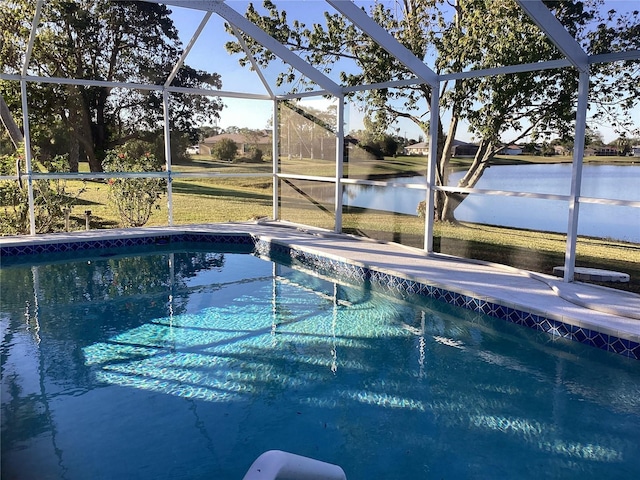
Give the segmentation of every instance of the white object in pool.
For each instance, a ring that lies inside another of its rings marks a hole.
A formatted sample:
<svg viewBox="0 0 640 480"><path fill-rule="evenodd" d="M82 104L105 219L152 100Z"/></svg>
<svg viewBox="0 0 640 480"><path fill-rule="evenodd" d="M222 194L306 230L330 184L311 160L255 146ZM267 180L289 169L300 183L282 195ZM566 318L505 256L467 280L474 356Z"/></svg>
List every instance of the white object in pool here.
<svg viewBox="0 0 640 480"><path fill-rule="evenodd" d="M346 480L346 476L341 467L310 458L278 450L271 450L260 455L253 463L242 480L286 480Z"/></svg>

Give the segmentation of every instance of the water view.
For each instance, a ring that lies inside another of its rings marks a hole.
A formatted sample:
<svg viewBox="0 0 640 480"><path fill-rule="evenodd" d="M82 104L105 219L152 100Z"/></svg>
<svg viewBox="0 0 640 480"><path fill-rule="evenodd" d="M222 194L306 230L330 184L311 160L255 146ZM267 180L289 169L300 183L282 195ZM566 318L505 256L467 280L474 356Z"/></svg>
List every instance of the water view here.
<svg viewBox="0 0 640 480"><path fill-rule="evenodd" d="M470 195L456 210L456 218L461 221L544 231L566 232L568 220L568 206L566 201L490 195ZM481 189L560 195L569 195L571 182L571 164L536 164L532 165L493 166L487 170L475 188ZM580 219L578 230L580 235L614 239L640 243L640 208L583 203L580 207ZM633 201L640 201L640 165L585 165L583 170L582 197ZM389 187L374 187L359 185L349 185L345 187L344 205L391 211L415 215L417 204L425 198L424 190ZM424 183L423 177L395 178L396 183ZM450 185L455 185L462 176L462 172L451 175Z"/></svg>

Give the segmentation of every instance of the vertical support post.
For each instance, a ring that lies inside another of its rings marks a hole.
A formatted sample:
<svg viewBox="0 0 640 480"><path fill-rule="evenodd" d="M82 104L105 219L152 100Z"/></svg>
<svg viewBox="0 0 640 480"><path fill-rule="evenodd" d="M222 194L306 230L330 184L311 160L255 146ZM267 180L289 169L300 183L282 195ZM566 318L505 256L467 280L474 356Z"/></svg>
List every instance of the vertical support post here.
<svg viewBox="0 0 640 480"><path fill-rule="evenodd" d="M342 183L344 159L344 132L345 116L344 112L345 108L344 95L338 97L337 120L336 143L336 161L335 184L335 218L334 233L342 233L342 222L343 194Z"/></svg>
<svg viewBox="0 0 640 480"><path fill-rule="evenodd" d="M171 133L169 111L169 93L166 87L163 91L163 105L164 127L164 137L165 159L165 166L167 178L167 196L168 218L168 225L173 227L173 213L172 190L172 178L171 174L172 170L171 157L171 150L170 135Z"/></svg>
<svg viewBox="0 0 640 480"><path fill-rule="evenodd" d="M27 185L29 212L30 230L30 235L36 235L35 214L35 207L33 183L32 154L28 114L27 93L27 85L26 81L23 77L20 82L21 86L21 94L23 118L24 142L24 150L26 166Z"/></svg>
<svg viewBox="0 0 640 480"><path fill-rule="evenodd" d="M579 218L579 198L581 194L581 187L587 112L588 106L589 80L590 75L588 67L579 73L578 98L576 117L575 137L572 168L571 189L569 203L569 212L564 269L564 282L573 282L574 276L577 236L577 230Z"/></svg>
<svg viewBox="0 0 640 480"><path fill-rule="evenodd" d="M436 167L438 162L438 151L437 147L438 139L439 105L439 85L431 85L431 96L429 134L429 139L430 143L427 170L427 186L425 202L425 227L424 250L429 254L433 253L434 203L435 188L434 188Z"/></svg>
<svg viewBox="0 0 640 480"><path fill-rule="evenodd" d="M273 118L272 123L273 127L272 142L272 179L273 183L272 204L272 216L274 220L279 220L279 183L278 179L279 161L280 151L279 153L280 135L279 123L280 119L278 99L273 99Z"/></svg>
<svg viewBox="0 0 640 480"><path fill-rule="evenodd" d="M85 228L87 231L90 230L90 226L91 214L92 214L91 210L85 210Z"/></svg>
<svg viewBox="0 0 640 480"><path fill-rule="evenodd" d="M65 216L65 231L68 232L70 231L70 218L71 208L67 207L66 206L63 210L63 212Z"/></svg>
<svg viewBox="0 0 640 480"><path fill-rule="evenodd" d="M21 72L21 95L23 118L24 144L27 180L28 198L29 209L30 231L30 235L36 235L35 216L35 206L32 175L33 171L32 166L31 146L28 116L27 93L27 86L25 78L28 73L28 68L32 54L36 33L40 18L43 4L43 0L37 0L35 7L35 12L31 27L30 35L24 60Z"/></svg>

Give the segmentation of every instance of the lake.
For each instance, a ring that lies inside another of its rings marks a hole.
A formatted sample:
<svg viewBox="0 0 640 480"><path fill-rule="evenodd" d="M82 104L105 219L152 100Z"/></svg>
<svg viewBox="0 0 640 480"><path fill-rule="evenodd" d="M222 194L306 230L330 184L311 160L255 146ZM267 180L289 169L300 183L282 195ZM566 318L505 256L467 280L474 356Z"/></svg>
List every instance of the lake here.
<svg viewBox="0 0 640 480"><path fill-rule="evenodd" d="M503 196L474 194L468 196L455 212L456 219L460 221L555 232L566 232L568 223L568 206L566 201ZM481 189L563 195L569 195L571 180L571 164L535 164L525 165L491 166L484 174L475 188ZM582 235L640 243L640 208L582 203L580 207L580 218L577 232ZM617 200L640 201L640 165L585 165L583 169L582 196ZM425 198L424 190L395 187L383 187L360 185L346 185L343 201L345 205L416 215L417 204ZM396 183L424 183L423 177L408 177L391 180ZM457 172L451 176L450 185L456 185L463 173Z"/></svg>

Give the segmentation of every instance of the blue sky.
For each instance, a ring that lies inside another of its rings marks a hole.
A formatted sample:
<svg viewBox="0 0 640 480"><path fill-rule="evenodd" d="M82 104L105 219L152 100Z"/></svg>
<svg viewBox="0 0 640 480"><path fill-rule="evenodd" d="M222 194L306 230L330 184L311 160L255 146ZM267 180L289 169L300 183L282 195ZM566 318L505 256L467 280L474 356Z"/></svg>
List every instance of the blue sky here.
<svg viewBox="0 0 640 480"><path fill-rule="evenodd" d="M266 93L257 74L238 64L238 56L230 56L224 48L224 43L233 39L224 29L224 21L214 14L185 62L193 67L222 74L223 90L264 94ZM258 129L268 127L272 111L272 103L267 101L244 100L225 98L224 102L227 107L223 111L218 125L224 128L234 126ZM322 21L322 13L332 8L322 0L297 0L285 1L277 0L277 5L286 10L290 20L295 18L309 24ZM172 17L185 46L204 16L204 12L171 6ZM412 122L406 121L397 125L401 135L417 139L419 135L425 135ZM279 61L275 61L273 66L263 72L270 85L275 85L275 76L286 67ZM362 115L353 108L347 117L351 120L347 127L347 131L362 128ZM632 1L606 1L605 9L612 7L620 10L627 10ZM597 125L596 129L602 133L606 141L611 141L619 136L609 128ZM225 2L242 14L249 2L232 0ZM466 132L466 128L463 124L458 130L458 138L469 141L474 139ZM640 107L633 112L637 124L640 125ZM279 89L272 87L278 93L286 93L288 86ZM359 1L357 5L366 5L372 3ZM259 6L262 2L258 0L254 5ZM388 1L389 5L393 5L394 1Z"/></svg>

